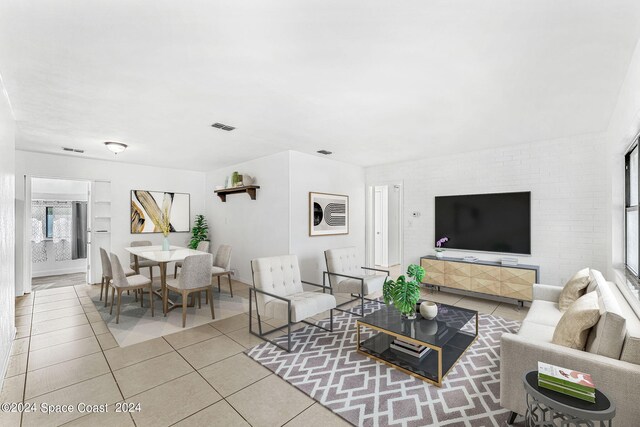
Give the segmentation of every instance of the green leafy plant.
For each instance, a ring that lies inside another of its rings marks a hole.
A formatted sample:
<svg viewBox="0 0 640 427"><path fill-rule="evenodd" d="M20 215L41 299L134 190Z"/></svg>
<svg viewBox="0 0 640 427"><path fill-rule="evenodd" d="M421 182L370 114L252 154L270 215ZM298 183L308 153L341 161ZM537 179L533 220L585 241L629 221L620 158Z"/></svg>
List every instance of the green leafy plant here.
<svg viewBox="0 0 640 427"><path fill-rule="evenodd" d="M403 315L410 316L416 312L416 305L420 297L420 284L425 275L425 271L420 265L410 264L406 274L409 279L402 275L395 280L387 279L384 284L383 289L383 297L385 304L392 303Z"/></svg>
<svg viewBox="0 0 640 427"><path fill-rule="evenodd" d="M195 223L192 229L192 237L189 244L189 248L193 249L197 248L199 242L204 241L208 239L208 226L206 220L203 215L196 215Z"/></svg>

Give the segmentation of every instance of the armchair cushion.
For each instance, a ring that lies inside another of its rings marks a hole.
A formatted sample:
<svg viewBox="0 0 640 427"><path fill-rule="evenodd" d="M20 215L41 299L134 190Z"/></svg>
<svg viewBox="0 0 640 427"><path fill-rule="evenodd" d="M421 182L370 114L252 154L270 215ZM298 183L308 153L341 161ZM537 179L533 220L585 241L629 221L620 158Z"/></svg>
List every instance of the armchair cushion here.
<svg viewBox="0 0 640 427"><path fill-rule="evenodd" d="M354 277L362 278L364 282L364 295L368 295L373 293L382 291L382 290L386 276L380 275L354 275ZM360 294L362 291L362 283L360 279L342 278L338 283L332 286L334 292L341 293L349 293Z"/></svg>
<svg viewBox="0 0 640 427"><path fill-rule="evenodd" d="M585 291L591 280L589 268L584 268L576 273L565 285L560 294L559 299L559 306L561 311L563 312L567 310L571 304L578 300L581 296L585 294Z"/></svg>
<svg viewBox="0 0 640 427"><path fill-rule="evenodd" d="M334 296L330 294L326 294L318 292L302 292L287 297L291 302L291 318L292 322L298 322L336 307L336 300ZM267 317L271 317L283 320L287 320L287 302L276 299L272 299L265 304L265 309L264 313Z"/></svg>

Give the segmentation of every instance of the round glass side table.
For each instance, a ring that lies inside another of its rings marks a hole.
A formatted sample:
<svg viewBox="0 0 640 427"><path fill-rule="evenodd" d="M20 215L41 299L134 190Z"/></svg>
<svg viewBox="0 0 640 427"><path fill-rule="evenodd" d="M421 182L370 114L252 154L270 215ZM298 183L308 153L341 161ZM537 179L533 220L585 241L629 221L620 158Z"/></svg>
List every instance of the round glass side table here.
<svg viewBox="0 0 640 427"><path fill-rule="evenodd" d="M611 426L615 413L615 404L602 392L596 389L596 402L592 403L538 386L538 371L531 371L523 375L523 381L526 394L527 411L525 417L525 423L526 427L583 426L593 427L598 426Z"/></svg>

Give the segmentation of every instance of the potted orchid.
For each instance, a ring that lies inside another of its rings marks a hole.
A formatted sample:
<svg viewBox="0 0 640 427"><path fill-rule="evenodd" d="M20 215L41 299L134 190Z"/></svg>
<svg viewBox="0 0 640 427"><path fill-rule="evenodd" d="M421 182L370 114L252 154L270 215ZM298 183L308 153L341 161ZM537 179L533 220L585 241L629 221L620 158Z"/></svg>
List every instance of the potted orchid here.
<svg viewBox="0 0 640 427"><path fill-rule="evenodd" d="M436 250L436 257L441 259L444 255L444 251L446 250L442 245L450 240L449 239L448 237L444 236L437 241L435 245L436 247L435 252Z"/></svg>

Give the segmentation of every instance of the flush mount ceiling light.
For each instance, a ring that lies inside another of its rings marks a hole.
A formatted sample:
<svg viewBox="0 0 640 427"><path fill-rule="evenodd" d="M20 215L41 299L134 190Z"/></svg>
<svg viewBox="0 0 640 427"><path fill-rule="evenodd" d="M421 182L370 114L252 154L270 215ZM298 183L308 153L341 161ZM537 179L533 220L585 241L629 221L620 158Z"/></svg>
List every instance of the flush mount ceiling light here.
<svg viewBox="0 0 640 427"><path fill-rule="evenodd" d="M116 154L123 152L128 147L126 144L117 142L104 142L105 146L112 152Z"/></svg>
<svg viewBox="0 0 640 427"><path fill-rule="evenodd" d="M317 153L325 155L329 155L333 153L332 152L327 150L321 149L323 150L318 150Z"/></svg>
<svg viewBox="0 0 640 427"><path fill-rule="evenodd" d="M231 131L235 129L235 127L234 127L217 122L211 125L212 127L227 131Z"/></svg>

